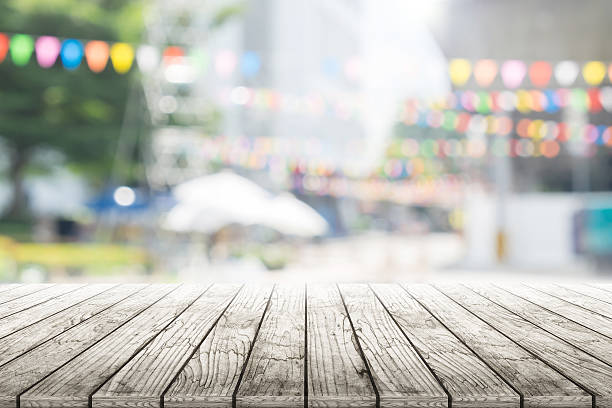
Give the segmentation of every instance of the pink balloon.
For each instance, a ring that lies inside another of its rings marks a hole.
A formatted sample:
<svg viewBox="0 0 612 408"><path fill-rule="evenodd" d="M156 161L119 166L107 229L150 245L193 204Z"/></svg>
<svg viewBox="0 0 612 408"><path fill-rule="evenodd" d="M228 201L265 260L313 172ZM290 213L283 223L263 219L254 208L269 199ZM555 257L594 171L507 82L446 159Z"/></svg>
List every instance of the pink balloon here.
<svg viewBox="0 0 612 408"><path fill-rule="evenodd" d="M61 46L60 41L56 37L46 36L40 36L36 41L35 45L36 53L36 57L39 65L44 68L48 68L52 67L55 63L60 52Z"/></svg>
<svg viewBox="0 0 612 408"><path fill-rule="evenodd" d="M521 84L526 74L527 69L525 63L521 61L517 60L509 60L504 62L501 68L501 74L503 82L506 88L513 89L518 88Z"/></svg>

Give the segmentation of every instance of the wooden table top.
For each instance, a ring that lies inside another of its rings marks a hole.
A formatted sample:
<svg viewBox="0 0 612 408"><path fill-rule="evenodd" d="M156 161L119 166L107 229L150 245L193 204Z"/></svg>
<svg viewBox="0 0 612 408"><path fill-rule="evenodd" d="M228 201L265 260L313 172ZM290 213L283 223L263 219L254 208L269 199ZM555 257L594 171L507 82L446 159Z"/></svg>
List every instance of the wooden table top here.
<svg viewBox="0 0 612 408"><path fill-rule="evenodd" d="M216 283L209 286L171 285L37 285L0 285L0 407L104 407L470 407L612 407L612 285L474 285L324 284L260 286Z"/></svg>

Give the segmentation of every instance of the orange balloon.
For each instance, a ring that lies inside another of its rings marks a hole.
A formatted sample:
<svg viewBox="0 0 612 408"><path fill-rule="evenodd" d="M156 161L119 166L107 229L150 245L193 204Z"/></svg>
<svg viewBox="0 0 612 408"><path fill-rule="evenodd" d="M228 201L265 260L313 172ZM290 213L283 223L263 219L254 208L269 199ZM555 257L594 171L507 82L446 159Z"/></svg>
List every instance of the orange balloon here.
<svg viewBox="0 0 612 408"><path fill-rule="evenodd" d="M498 71L498 65L495 61L488 59L484 59L477 62L474 67L474 75L475 79L479 86L483 87L487 87L491 85L497 75Z"/></svg>
<svg viewBox="0 0 612 408"><path fill-rule="evenodd" d="M532 63L529 69L529 77L531 81L534 86L542 88L547 86L550 81L552 74L552 68L551 64L545 61L538 61L533 63Z"/></svg>
<svg viewBox="0 0 612 408"><path fill-rule="evenodd" d="M109 56L109 46L106 42L100 41L91 41L86 44L85 50L85 54L87 63L90 70L96 73L102 72L105 68L107 64Z"/></svg>

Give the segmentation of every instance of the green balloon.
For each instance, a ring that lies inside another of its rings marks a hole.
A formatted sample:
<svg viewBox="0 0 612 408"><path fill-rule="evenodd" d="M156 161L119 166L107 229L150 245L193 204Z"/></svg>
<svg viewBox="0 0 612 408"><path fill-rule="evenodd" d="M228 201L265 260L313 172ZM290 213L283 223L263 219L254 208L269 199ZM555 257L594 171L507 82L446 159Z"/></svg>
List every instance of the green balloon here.
<svg viewBox="0 0 612 408"><path fill-rule="evenodd" d="M23 34L17 34L12 37L10 43L10 51L11 57L16 66L25 66L29 61L33 52L34 48L34 42L31 36Z"/></svg>

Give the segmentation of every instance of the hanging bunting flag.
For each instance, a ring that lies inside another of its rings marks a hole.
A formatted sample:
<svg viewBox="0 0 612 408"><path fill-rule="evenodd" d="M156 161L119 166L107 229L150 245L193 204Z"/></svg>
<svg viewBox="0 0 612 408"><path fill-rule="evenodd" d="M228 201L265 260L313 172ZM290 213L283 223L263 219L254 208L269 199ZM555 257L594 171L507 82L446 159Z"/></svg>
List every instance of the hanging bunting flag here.
<svg viewBox="0 0 612 408"><path fill-rule="evenodd" d="M600 84L603 80L606 74L606 70L605 66L602 62L598 61L590 61L585 64L582 72L584 80L591 86L596 86Z"/></svg>
<svg viewBox="0 0 612 408"><path fill-rule="evenodd" d="M7 35L3 33L0 33L0 62L1 64L4 60L9 49L9 43L10 43L9 39Z"/></svg>
<svg viewBox="0 0 612 408"><path fill-rule="evenodd" d="M40 36L36 41L35 45L36 53L36 57L39 65L43 68L48 68L52 67L55 63L59 54L61 48L61 44L59 40L55 37L49 36Z"/></svg>
<svg viewBox="0 0 612 408"><path fill-rule="evenodd" d="M189 59L191 64L198 72L202 73L206 71L208 67L209 60L207 52L201 47L197 47L191 51L189 55Z"/></svg>
<svg viewBox="0 0 612 408"><path fill-rule="evenodd" d="M124 43L114 43L110 50L110 56L112 64L116 72L120 74L124 74L128 72L131 68L133 63L134 57L134 51L131 45Z"/></svg>
<svg viewBox="0 0 612 408"><path fill-rule="evenodd" d="M321 66L323 73L329 77L336 77L339 75L340 71L340 66L336 58L329 56L325 58L324 58L321 64Z"/></svg>
<svg viewBox="0 0 612 408"><path fill-rule="evenodd" d="M600 93L600 102L603 108L608 112L612 112L612 87L602 87Z"/></svg>
<svg viewBox="0 0 612 408"><path fill-rule="evenodd" d="M89 41L85 47L85 55L87 64L91 71L95 73L99 73L103 71L106 67L108 61L109 55L109 46L106 42L102 41Z"/></svg>
<svg viewBox="0 0 612 408"><path fill-rule="evenodd" d="M243 54L241 61L241 69L242 73L245 77L250 78L254 77L259 71L261 64L261 62L258 54L252 51L248 51Z"/></svg>
<svg viewBox="0 0 612 408"><path fill-rule="evenodd" d="M472 68L471 64L468 60L464 59L452 59L449 65L449 73L451 81L455 86L462 86L466 84L470 77Z"/></svg>
<svg viewBox="0 0 612 408"><path fill-rule="evenodd" d="M568 87L572 85L575 81L578 75L579 71L579 67L577 63L572 61L562 61L556 65L554 73L556 81L563 87Z"/></svg>
<svg viewBox="0 0 612 408"><path fill-rule="evenodd" d="M552 74L552 68L549 62L542 61L538 61L531 64L529 68L529 77L532 84L537 87L541 88L545 87L549 84Z"/></svg>
<svg viewBox="0 0 612 408"><path fill-rule="evenodd" d="M521 84L525 76L526 72L526 66L524 62L517 60L509 60L504 62L501 68L501 74L504 85L508 88L513 89L518 88Z"/></svg>
<svg viewBox="0 0 612 408"><path fill-rule="evenodd" d="M150 45L143 45L137 48L136 57L138 67L141 71L147 73L151 72L159 65L160 55L159 51L157 48Z"/></svg>
<svg viewBox="0 0 612 408"><path fill-rule="evenodd" d="M19 66L23 66L27 65L29 61L34 50L34 44L33 39L29 35L21 34L16 34L11 38L10 43L10 51L11 57L15 65Z"/></svg>
<svg viewBox="0 0 612 408"><path fill-rule="evenodd" d="M83 47L80 41L73 39L68 39L63 42L60 54L61 59L63 64L66 69L71 70L75 70L80 66L84 53Z"/></svg>
<svg viewBox="0 0 612 408"><path fill-rule="evenodd" d="M222 77L226 77L232 74L235 69L237 62L236 56L233 52L229 50L225 50L218 53L215 59L215 68L218 74Z"/></svg>
<svg viewBox="0 0 612 408"><path fill-rule="evenodd" d="M498 71L498 66L496 62L492 60L488 59L484 59L477 62L474 67L474 76L477 83L480 87L487 87L491 85L497 75Z"/></svg>
<svg viewBox="0 0 612 408"><path fill-rule="evenodd" d="M182 64L185 54L182 48L177 46L169 46L164 50L163 57L164 64L168 65L173 64Z"/></svg>
<svg viewBox="0 0 612 408"><path fill-rule="evenodd" d="M599 88L591 88L587 91L588 99L588 107L590 112L595 113L600 112L602 111L603 107L601 103L601 97Z"/></svg>

